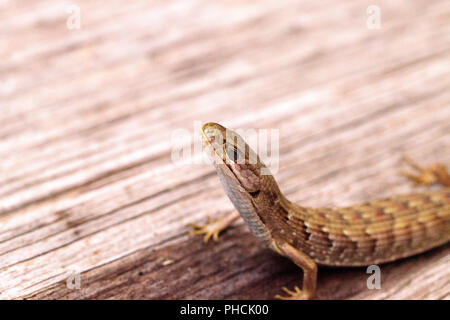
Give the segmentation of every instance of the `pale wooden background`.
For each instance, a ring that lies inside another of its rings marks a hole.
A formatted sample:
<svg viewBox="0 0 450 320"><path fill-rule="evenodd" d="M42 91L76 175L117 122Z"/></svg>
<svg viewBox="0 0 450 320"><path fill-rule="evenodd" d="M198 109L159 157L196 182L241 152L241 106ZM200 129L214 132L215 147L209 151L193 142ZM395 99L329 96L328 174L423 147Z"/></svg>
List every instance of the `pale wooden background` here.
<svg viewBox="0 0 450 320"><path fill-rule="evenodd" d="M0 298L79 299L223 299L267 299L280 292L279 287L300 284L301 271L289 261L265 249L249 232L242 221L223 235L219 244L204 245L199 237L187 236L187 222L205 222L207 216L217 217L232 206L222 189L212 166L196 164L177 166L171 161L171 136L175 129L186 129L194 136L194 121L216 121L232 128L272 128L280 130L280 168L276 176L283 191L294 201L311 206L345 205L411 191L411 185L397 174L404 167L399 158L405 153L423 163L439 161L450 166L450 1L245 1L12 1L0 1ZM411 299L450 299L450 247L446 245L427 254L382 266L382 290L367 290L365 269L319 269L318 299ZM66 26L68 4L77 4L81 9L81 30L69 30ZM366 8L373 3L381 8L381 30L368 30ZM81 271L81 289L67 289L65 280L74 272Z"/></svg>

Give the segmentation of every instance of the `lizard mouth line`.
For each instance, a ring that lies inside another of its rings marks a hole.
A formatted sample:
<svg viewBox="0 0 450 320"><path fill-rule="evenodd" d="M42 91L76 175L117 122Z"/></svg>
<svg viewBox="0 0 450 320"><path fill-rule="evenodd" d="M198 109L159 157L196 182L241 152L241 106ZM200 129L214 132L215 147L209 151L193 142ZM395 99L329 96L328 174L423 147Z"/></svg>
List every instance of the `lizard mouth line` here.
<svg viewBox="0 0 450 320"><path fill-rule="evenodd" d="M206 126L205 124L202 128L201 133L203 143L205 147L209 153L208 155L211 156L212 151L214 153L214 157L211 157L215 164L217 165L221 164L225 164L226 166L228 171L235 177L238 182L239 180L231 168L229 163L222 158L217 152L215 147L213 145L204 131L204 127ZM223 167L219 170L224 170ZM222 148L223 146L223 142L221 146Z"/></svg>
<svg viewBox="0 0 450 320"><path fill-rule="evenodd" d="M206 127L211 125L208 123L204 125L203 126L201 130L201 135L203 143L203 144L209 153L208 154L210 157L214 152L214 157L211 157L213 161L214 161L215 164L226 164L228 168L232 171L226 158L225 157L225 160L223 155L221 156L217 151L217 147L223 148L224 144L223 141L220 145L214 146L213 144L208 136L205 131ZM223 130L215 129L221 132L219 133L223 136ZM224 150L222 153L225 154ZM215 136L212 137L215 139Z"/></svg>

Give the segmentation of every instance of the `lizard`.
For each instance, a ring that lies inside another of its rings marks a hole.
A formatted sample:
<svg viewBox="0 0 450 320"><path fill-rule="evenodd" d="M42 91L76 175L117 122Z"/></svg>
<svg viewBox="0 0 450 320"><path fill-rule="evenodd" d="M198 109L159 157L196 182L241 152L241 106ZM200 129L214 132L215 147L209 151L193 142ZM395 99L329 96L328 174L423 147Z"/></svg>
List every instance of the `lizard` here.
<svg viewBox="0 0 450 320"><path fill-rule="evenodd" d="M444 165L436 163L426 168L422 167L409 158L404 159L419 172L415 173L402 173L419 185L439 184L444 188L407 195L401 195L342 208L313 208L301 206L288 200L280 190L275 179L259 157L237 133L216 123L205 123L201 129L201 138L206 151L212 160L224 189L237 211L232 211L218 220L210 220L207 225L191 224L191 234L204 234L205 243L211 238L217 241L220 232L225 229L241 216L252 233L271 249L288 258L303 270L302 290L296 285L292 291L283 286L284 296L276 295L277 299L310 299L314 297L317 283L318 266L356 267L382 264L415 255L447 243L450 239L450 173Z"/></svg>

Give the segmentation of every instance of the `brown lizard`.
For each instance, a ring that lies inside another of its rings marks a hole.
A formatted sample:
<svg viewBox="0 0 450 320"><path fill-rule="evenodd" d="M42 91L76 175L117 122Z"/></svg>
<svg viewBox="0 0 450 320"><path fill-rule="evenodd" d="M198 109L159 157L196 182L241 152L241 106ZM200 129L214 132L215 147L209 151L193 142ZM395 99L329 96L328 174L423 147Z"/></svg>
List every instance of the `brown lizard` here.
<svg viewBox="0 0 450 320"><path fill-rule="evenodd" d="M301 291L296 285L293 291L283 288L288 296L275 296L281 299L309 299L315 295L317 275L317 265L334 266L365 266L384 263L414 255L446 243L450 240L450 188L445 188L416 194L404 195L343 208L312 208L300 206L289 201L281 192L274 178L256 154L238 134L215 123L207 123L202 128L201 132L203 143L212 159L225 191L237 210L217 221L212 221L207 225L192 224L192 234L205 234L205 243L212 237L217 242L219 233L240 216L244 219L251 232L272 249L291 260L303 270L303 286ZM436 183L446 187L450 187L450 175L444 165L436 164L424 169L407 158L409 163L419 171L419 175L405 174L417 184L431 185Z"/></svg>

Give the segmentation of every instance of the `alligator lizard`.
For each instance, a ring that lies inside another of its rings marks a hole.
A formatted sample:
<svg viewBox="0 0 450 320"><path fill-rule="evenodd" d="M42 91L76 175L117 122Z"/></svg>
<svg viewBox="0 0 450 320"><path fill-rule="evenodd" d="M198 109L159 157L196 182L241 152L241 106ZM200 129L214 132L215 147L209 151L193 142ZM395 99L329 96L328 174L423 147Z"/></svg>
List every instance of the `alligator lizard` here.
<svg viewBox="0 0 450 320"><path fill-rule="evenodd" d="M207 123L202 128L201 132L203 143L214 162L215 167L225 191L253 234L273 250L290 259L303 270L303 285L301 291L296 285L293 291L282 287L288 296L275 296L281 299L311 299L315 294L317 275L317 265L334 266L365 266L384 263L414 255L446 243L450 240L450 179L450 175L443 165L435 164L426 169L408 160L420 173L406 175L418 184L441 184L444 188L417 194L403 195L342 208L313 208L300 206L288 200L281 192L274 178L256 154L238 134L215 123ZM217 241L219 233L240 216L234 211L223 218L205 225L192 224L191 234L205 234L205 243L211 238Z"/></svg>

